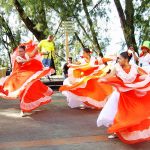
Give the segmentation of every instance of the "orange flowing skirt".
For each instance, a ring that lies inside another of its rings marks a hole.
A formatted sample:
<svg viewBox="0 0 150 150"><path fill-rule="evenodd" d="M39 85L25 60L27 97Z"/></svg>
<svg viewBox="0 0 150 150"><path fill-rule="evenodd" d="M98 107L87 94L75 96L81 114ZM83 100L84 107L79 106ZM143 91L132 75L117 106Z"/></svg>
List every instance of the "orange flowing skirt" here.
<svg viewBox="0 0 150 150"><path fill-rule="evenodd" d="M120 95L117 112L115 116L113 124L108 128L108 132L111 133L117 133L117 134L122 141L128 144L132 144L136 143L150 140L150 77L146 76L148 77L144 80L141 80L138 76L134 83L130 84L124 84L121 79L120 79L116 77L106 80L107 84L110 84L116 87Z"/></svg>
<svg viewBox="0 0 150 150"><path fill-rule="evenodd" d="M107 67L105 67L102 69L98 70L98 66L92 67L88 65L87 66L85 65L87 67L77 68L74 70L73 71L73 77L75 77L71 79L76 81L72 84L64 85L58 89L62 92L66 91L65 92L69 93L67 98L70 99L73 97L76 101L80 101L84 103L85 105L99 109L103 107L106 101L107 97L111 94L113 90L112 86L108 85L107 84L98 82L99 77L102 76L106 75L106 71L105 71ZM65 79L68 80L70 79ZM77 82L76 80L77 78Z"/></svg>
<svg viewBox="0 0 150 150"><path fill-rule="evenodd" d="M12 74L8 77L5 78L2 85L1 86L0 92L0 96L6 99L13 99L20 98L21 103L20 104L21 109L24 111L31 111L36 108L51 101L50 95L51 96L53 92L48 86L47 86L43 84L40 80L40 78L51 72L55 71L54 70L50 68L43 68L43 66L41 62L35 59L32 59L32 60L26 63L22 64L15 62L14 68Z"/></svg>

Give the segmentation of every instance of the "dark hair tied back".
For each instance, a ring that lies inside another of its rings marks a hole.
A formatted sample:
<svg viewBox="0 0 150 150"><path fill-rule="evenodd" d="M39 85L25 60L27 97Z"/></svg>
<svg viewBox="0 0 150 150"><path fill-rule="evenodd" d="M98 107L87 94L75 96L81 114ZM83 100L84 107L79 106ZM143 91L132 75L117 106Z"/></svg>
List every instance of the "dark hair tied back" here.
<svg viewBox="0 0 150 150"><path fill-rule="evenodd" d="M23 45L19 46L19 48L21 48L25 50L27 48Z"/></svg>
<svg viewBox="0 0 150 150"><path fill-rule="evenodd" d="M83 51L87 53L91 53L90 49L88 48L84 48Z"/></svg>
<svg viewBox="0 0 150 150"><path fill-rule="evenodd" d="M67 58L72 61L72 57Z"/></svg>
<svg viewBox="0 0 150 150"><path fill-rule="evenodd" d="M128 53L127 51L125 52L123 52L120 54L124 59L128 59L128 63L130 61L132 57L132 53Z"/></svg>

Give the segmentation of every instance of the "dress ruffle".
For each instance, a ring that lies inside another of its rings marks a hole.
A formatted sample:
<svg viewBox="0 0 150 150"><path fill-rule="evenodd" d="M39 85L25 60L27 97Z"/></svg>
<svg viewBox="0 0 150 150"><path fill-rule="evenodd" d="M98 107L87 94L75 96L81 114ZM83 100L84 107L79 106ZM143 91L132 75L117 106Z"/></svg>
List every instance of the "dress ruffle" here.
<svg viewBox="0 0 150 150"><path fill-rule="evenodd" d="M112 92L113 90L112 86L110 86L106 84L98 82L100 76L102 76L106 75L106 74L109 69L108 65L106 68L104 65L100 66L90 66L90 64L88 64L84 65L84 67L79 66L72 70L72 75L69 71L70 75L64 82L64 84L60 89L60 91L67 97L68 103L68 104L71 108L80 107L81 104L83 104L86 106L98 109L101 109L104 105L105 104L107 99ZM78 72L78 76L73 74L75 73L73 72Z"/></svg>
<svg viewBox="0 0 150 150"><path fill-rule="evenodd" d="M141 77L137 73L135 80L131 83L124 83L120 78L116 77L111 78L105 81L105 83L113 85L117 90L108 100L98 118L97 123L98 126L104 125L108 127L109 125L108 132L111 133L117 133L120 139L124 142L128 144L132 144L145 141L150 140L150 99L149 101L150 95L150 76L145 74L145 78Z"/></svg>
<svg viewBox="0 0 150 150"><path fill-rule="evenodd" d="M54 69L50 68L44 68L40 60L37 59L38 55L37 53L30 61L23 63L18 63L15 59L15 58L17 55L17 51L15 51L13 55L13 70L10 76L1 79L0 90L0 97L2 97L6 99L13 99L20 98L21 104L20 102L20 107L23 111L27 111L27 112L31 111L36 108L51 101L51 96L53 92L49 87L43 84L40 80L40 78L41 78L48 74L52 74L55 72ZM31 41L27 43L25 43L25 45L27 48L27 52L32 52L32 51L35 47L34 43Z"/></svg>

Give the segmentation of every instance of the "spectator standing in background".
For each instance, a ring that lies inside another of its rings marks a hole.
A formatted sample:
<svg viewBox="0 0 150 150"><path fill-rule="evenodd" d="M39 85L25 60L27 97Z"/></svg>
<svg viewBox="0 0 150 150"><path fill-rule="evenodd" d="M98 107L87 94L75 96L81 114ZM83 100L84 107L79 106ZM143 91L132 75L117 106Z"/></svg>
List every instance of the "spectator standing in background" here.
<svg viewBox="0 0 150 150"><path fill-rule="evenodd" d="M131 50L132 56L132 57L129 63L132 65L135 64L139 63L138 62L138 55L135 51L133 46L130 46L128 50L129 50L129 53Z"/></svg>
<svg viewBox="0 0 150 150"><path fill-rule="evenodd" d="M64 77L67 78L68 76L68 72L69 66L67 65L72 64L72 57L69 57L68 60L68 62L64 64L63 69Z"/></svg>
<svg viewBox="0 0 150 150"><path fill-rule="evenodd" d="M47 39L41 40L39 44L38 45L38 51L40 51L42 55L42 62L45 68L46 67L51 67L55 69L53 62L53 58L55 53L55 51L54 36L53 35L49 35Z"/></svg>

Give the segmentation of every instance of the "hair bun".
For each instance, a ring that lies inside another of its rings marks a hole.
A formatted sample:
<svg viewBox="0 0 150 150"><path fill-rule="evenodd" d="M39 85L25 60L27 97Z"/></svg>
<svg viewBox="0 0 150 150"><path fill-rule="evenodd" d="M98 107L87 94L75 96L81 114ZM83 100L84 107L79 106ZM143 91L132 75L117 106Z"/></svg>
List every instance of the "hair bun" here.
<svg viewBox="0 0 150 150"><path fill-rule="evenodd" d="M84 48L83 51L86 51L84 52L92 54L92 51L88 48Z"/></svg>
<svg viewBox="0 0 150 150"><path fill-rule="evenodd" d="M133 52L131 50L129 51L130 50L123 52L120 54L123 58L128 59L128 61L130 61L132 57ZM130 51L131 51L131 52L130 53Z"/></svg>
<svg viewBox="0 0 150 150"><path fill-rule="evenodd" d="M21 48L25 50L26 48L26 46L24 45L20 45L19 48Z"/></svg>

